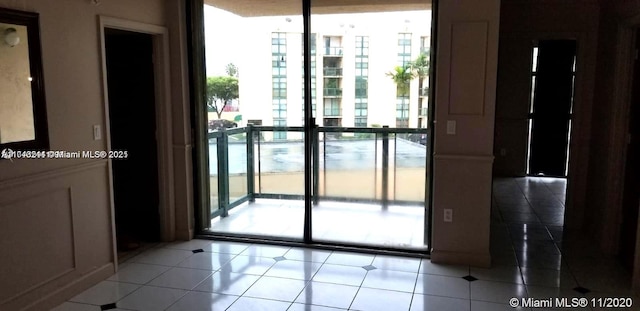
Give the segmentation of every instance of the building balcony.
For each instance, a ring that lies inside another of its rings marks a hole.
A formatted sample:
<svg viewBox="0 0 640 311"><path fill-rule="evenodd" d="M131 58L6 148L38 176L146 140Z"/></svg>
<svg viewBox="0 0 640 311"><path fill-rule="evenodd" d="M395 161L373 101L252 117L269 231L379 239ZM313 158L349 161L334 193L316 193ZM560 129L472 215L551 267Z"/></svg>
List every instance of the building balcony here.
<svg viewBox="0 0 640 311"><path fill-rule="evenodd" d="M427 87L425 87L419 90L419 96L422 97L427 97L429 94L429 88Z"/></svg>
<svg viewBox="0 0 640 311"><path fill-rule="evenodd" d="M325 126L317 127L313 130L313 161L305 165L303 145L304 127L253 126L230 129L209 133L209 175L210 183L208 212L209 230L214 232L270 235L296 238L302 236L302 226L298 226L303 216L305 191L304 186L305 167L313 172L312 194L314 221L315 235L318 239L417 249L429 247L424 237L425 225L431 221L425 212L427 164L428 144L416 141L415 137L429 137L427 129L361 128L340 127L339 118L325 118ZM286 133L286 140L275 140L275 133ZM385 235L377 234L381 229L380 224L384 224ZM343 227L343 223L363 225Z"/></svg>
<svg viewBox="0 0 640 311"><path fill-rule="evenodd" d="M332 56L341 57L343 54L343 48L341 47L325 47L324 50L324 56Z"/></svg>
<svg viewBox="0 0 640 311"><path fill-rule="evenodd" d="M323 91L323 95L326 97L341 97L342 95L342 89L340 88L324 88Z"/></svg>
<svg viewBox="0 0 640 311"><path fill-rule="evenodd" d="M324 116L327 117L340 117L342 114L342 109L340 108L329 108L325 107L324 112Z"/></svg>
<svg viewBox="0 0 640 311"><path fill-rule="evenodd" d="M332 67L325 67L323 70L323 75L326 77L330 77L332 76L337 77L341 77L342 75L342 68Z"/></svg>

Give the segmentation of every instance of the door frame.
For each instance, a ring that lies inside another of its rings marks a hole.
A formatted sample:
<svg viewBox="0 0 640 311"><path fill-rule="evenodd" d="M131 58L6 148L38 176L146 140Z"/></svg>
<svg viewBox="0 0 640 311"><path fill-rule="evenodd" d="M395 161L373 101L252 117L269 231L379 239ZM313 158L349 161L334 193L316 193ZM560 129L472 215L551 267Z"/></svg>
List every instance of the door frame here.
<svg viewBox="0 0 640 311"><path fill-rule="evenodd" d="M174 188L174 173L172 148L173 144L172 135L170 73L168 29L166 27L99 15L98 20L99 27L103 93L104 121L104 137L106 141L107 150L111 150L111 140L108 89L105 40L105 28L115 29L151 35L153 44L154 80L155 96L155 108L158 174L160 237L162 241L170 241L175 239L176 231ZM108 159L109 197L113 260L117 271L118 266L117 257L117 247L113 182L113 169L111 159Z"/></svg>
<svg viewBox="0 0 640 311"><path fill-rule="evenodd" d="M607 235L603 237L602 246L608 247L605 251L611 254L617 253L620 246L620 222L623 215L623 193L624 185L627 145L627 133L629 126L629 114L631 106L631 97L632 91L634 54L636 30L640 32L640 13L619 22L617 28L615 55L615 71L620 74L614 75L613 92L612 126L609 138L611 145L607 170L612 173L607 175L606 201L613 203L609 205L615 208L605 209L604 230L601 231ZM633 266L632 286L636 292L640 290L640 232L636 232L636 247ZM640 231L640 224L637 229Z"/></svg>
<svg viewBox="0 0 640 311"><path fill-rule="evenodd" d="M573 95L571 99L570 109L568 121L569 122L567 136L566 156L565 160L566 164L565 171L567 172L564 176L558 175L546 175L542 177L552 177L568 179L569 175L571 160L571 137L574 136L573 129L575 126L575 106L578 90L578 58L580 46L578 37L574 34L564 38L557 38L547 39L546 36L543 38L537 38L531 41L532 46L528 50L534 50L532 49L539 45L540 41L575 41L575 67L573 73L572 72L574 78L572 87L573 89ZM526 176L535 177L540 177L541 176L530 173L531 159L531 144L535 126L532 127L527 136L528 143L527 146L527 151L526 168L525 172ZM533 123L534 119L533 117L534 113L529 112L527 119L528 121ZM529 110L533 104L534 99L529 97ZM530 90L530 94L534 94L534 90ZM530 81L530 87L534 84ZM533 77L533 73L529 74Z"/></svg>
<svg viewBox="0 0 640 311"><path fill-rule="evenodd" d="M573 31L557 31L552 32L542 31L517 31L504 34L500 33L501 38L525 39L531 41L531 52L533 48L533 42L543 40L576 40L576 63L574 87L573 110L571 117L572 122L568 156L569 160L565 198L564 231L573 231L581 227L584 221L585 206L587 190L588 162L588 155L590 151L590 144L579 137L590 137L593 102L593 96L589 92L592 88L595 77L595 68L589 68L587 63L594 59L595 52L590 50L594 43L593 39L587 32ZM529 162L525 155L524 165Z"/></svg>

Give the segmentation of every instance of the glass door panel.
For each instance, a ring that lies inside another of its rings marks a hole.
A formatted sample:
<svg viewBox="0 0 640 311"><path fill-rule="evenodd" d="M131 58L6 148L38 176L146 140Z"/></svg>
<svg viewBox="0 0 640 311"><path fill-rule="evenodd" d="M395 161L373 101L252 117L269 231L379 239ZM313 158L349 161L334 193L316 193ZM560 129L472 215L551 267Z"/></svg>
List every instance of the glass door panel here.
<svg viewBox="0 0 640 311"><path fill-rule="evenodd" d="M256 1L254 6L236 5L226 2L204 4L204 24L207 122L209 185L205 188L210 201L207 231L229 235L249 236L405 249L426 249L428 187L427 182L430 139L429 64L431 14L430 3L418 4L386 3L383 7L374 5L330 6L312 7L308 51L309 77L305 77L305 35L303 29L302 6L293 9L289 3L275 4ZM312 185L310 193L305 193L306 177ZM309 133L311 144L305 145L305 133ZM311 120L305 114L305 100L308 108Z"/></svg>
<svg viewBox="0 0 640 311"><path fill-rule="evenodd" d="M427 173L427 147L429 143L428 83L431 16L430 4L386 4L384 8L374 6L334 7L328 6L314 7L312 2L311 35L319 45L312 53L316 116L318 122L315 173L314 204L312 208L312 236L315 241L324 242L394 248L426 249Z"/></svg>
<svg viewBox="0 0 640 311"><path fill-rule="evenodd" d="M236 5L230 2L208 2L204 3L204 35L206 74L206 104L208 124L209 152L209 192L211 213L208 231L217 233L302 239L304 226L304 207L303 200L304 162L300 155L302 151L303 100L302 47L302 2L297 9L286 3L250 6Z"/></svg>

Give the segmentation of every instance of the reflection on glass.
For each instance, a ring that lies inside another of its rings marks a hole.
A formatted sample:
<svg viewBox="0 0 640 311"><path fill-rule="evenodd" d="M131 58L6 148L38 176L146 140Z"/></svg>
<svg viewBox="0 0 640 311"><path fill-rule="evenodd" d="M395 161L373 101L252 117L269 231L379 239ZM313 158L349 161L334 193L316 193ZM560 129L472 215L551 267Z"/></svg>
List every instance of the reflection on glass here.
<svg viewBox="0 0 640 311"><path fill-rule="evenodd" d="M228 135L228 158L230 159L228 169L229 191L229 202L232 203L247 195L248 194L247 175L247 152L246 133L241 133L239 134Z"/></svg>
<svg viewBox="0 0 640 311"><path fill-rule="evenodd" d="M319 203L313 207L312 237L316 240L405 248L425 248L425 205L428 132L424 130L417 132L408 129L415 128L428 128L429 64L431 11L429 3L419 4L390 3L385 12L379 8L312 7L311 34L317 38L316 73L318 123L326 128L319 128ZM340 130L335 127L356 127L364 130ZM380 129L384 126L406 130Z"/></svg>
<svg viewBox="0 0 640 311"><path fill-rule="evenodd" d="M220 135L216 155L210 147L209 163L225 164L226 176L219 176L218 186L226 192L219 193L220 205L217 213L212 209L211 230L215 232L284 237L301 239L303 231L304 206L299 199L304 193L303 130L303 82L302 27L301 6L297 9L286 3L265 5L245 6L222 2L218 8L213 2L204 6L205 52L208 120L210 136ZM287 194L299 197L285 197L292 200L282 200ZM289 130L292 126L298 127L297 131Z"/></svg>
<svg viewBox="0 0 640 311"><path fill-rule="evenodd" d="M217 211L219 207L219 200L218 185L219 187L218 181L220 177L218 175L218 168L217 155L218 149L217 138L212 138L214 139L209 139L209 159L210 181L210 208L212 213Z"/></svg>
<svg viewBox="0 0 640 311"><path fill-rule="evenodd" d="M393 167L393 174L390 178L390 182L393 186L390 198L397 201L410 202L420 202L425 199L426 185L426 165L427 147L421 144L417 144L406 138L397 137L390 149L393 154L390 158L390 167ZM417 137L423 134L416 134Z"/></svg>
<svg viewBox="0 0 640 311"><path fill-rule="evenodd" d="M259 162L256 166L256 170L257 178L256 182L257 186L256 192L262 194L304 195L304 144L301 138L284 140L269 142L261 142L259 147L255 146L256 154L258 154ZM287 131L287 136L300 136L300 132Z"/></svg>
<svg viewBox="0 0 640 311"><path fill-rule="evenodd" d="M35 140L34 118L33 111L29 54L29 43L27 39L27 26L0 23L0 143L6 143Z"/></svg>
<svg viewBox="0 0 640 311"><path fill-rule="evenodd" d="M377 145L375 134L363 133L337 133L323 133L320 144L320 185L319 192L322 197L337 198L349 200L359 199L372 201L380 198L380 190L377 186L376 159L380 156L376 153Z"/></svg>
<svg viewBox="0 0 640 311"><path fill-rule="evenodd" d="M428 130L411 130L428 127L429 62L431 10L428 4L393 4L385 5L391 12L379 12L380 8L361 6L316 8L311 20L310 49L311 109L319 127L313 148L318 157L311 163L304 163L303 130L299 127L304 125L304 51L301 15L291 15L290 8L269 7L268 12L247 12L247 8L205 6L206 69L210 135L222 135L217 147L228 163L228 174L217 181L228 186L228 200L220 206L221 212L211 220L211 230L217 232L302 238L304 205L300 199L304 192L304 167L314 171L314 196L312 236L315 240L366 244L380 246L424 248L426 175ZM382 129L385 125L403 130Z"/></svg>

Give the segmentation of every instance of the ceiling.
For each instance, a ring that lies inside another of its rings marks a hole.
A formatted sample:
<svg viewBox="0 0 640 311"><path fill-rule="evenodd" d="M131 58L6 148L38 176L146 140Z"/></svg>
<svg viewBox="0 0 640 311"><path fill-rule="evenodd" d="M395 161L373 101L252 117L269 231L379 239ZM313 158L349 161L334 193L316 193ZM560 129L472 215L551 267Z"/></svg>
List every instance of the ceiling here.
<svg viewBox="0 0 640 311"><path fill-rule="evenodd" d="M400 11L423 10L431 9L431 0L402 0L398 1L384 0L312 0L312 14L362 13L369 12L377 12ZM233 13L245 17L295 15L302 15L302 0L204 0L204 3Z"/></svg>

